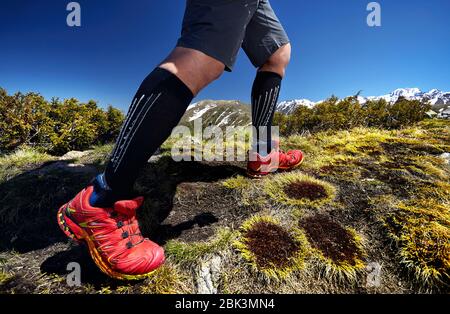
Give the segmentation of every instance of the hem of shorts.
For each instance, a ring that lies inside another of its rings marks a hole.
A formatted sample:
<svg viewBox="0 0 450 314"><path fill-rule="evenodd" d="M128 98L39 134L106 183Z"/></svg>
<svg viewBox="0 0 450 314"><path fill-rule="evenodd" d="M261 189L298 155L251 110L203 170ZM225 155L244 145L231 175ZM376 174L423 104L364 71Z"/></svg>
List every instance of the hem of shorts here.
<svg viewBox="0 0 450 314"><path fill-rule="evenodd" d="M225 68L225 71L230 72L232 72L233 68L233 64L228 63L230 62L225 62L221 57L212 52L206 47L201 45L195 44L189 44L185 42L181 41L177 41L176 47L180 47L192 49L197 50L215 59L223 64Z"/></svg>
<svg viewBox="0 0 450 314"><path fill-rule="evenodd" d="M257 68L261 68L274 53L280 48L285 45L290 43L291 41L288 39L278 42L276 42L272 45L270 47L266 47L266 52L267 52L262 61L260 63L262 64L252 64Z"/></svg>

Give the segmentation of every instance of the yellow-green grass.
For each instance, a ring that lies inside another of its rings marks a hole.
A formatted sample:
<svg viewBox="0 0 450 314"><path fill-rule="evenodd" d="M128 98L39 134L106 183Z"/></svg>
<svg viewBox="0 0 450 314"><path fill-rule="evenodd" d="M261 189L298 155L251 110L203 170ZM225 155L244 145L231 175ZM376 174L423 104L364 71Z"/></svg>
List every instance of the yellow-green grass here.
<svg viewBox="0 0 450 314"><path fill-rule="evenodd" d="M407 155L411 157L424 158L417 163L423 163L423 168L441 176L442 174L439 158L435 155L450 151L450 122L443 120L427 120L413 126L398 130L382 130L374 128L358 128L342 131L326 131L311 135L304 136L294 135L282 140L282 146L289 148L302 149L306 157L301 168L308 172L322 172L330 175L355 179L360 178L360 169L354 165L361 160L370 160L375 163L385 163L393 160L398 161ZM436 156L430 156L425 154L432 154Z"/></svg>
<svg viewBox="0 0 450 314"><path fill-rule="evenodd" d="M114 146L113 144L104 144L106 145L102 145L93 147L91 152L85 156L82 157L76 160L76 162L86 164L93 164L101 166L105 165L112 150Z"/></svg>
<svg viewBox="0 0 450 314"><path fill-rule="evenodd" d="M9 273L2 270L0 270L0 285L2 285L9 281L10 279L14 277L13 275Z"/></svg>
<svg viewBox="0 0 450 314"><path fill-rule="evenodd" d="M230 129L230 132L223 134L213 135L209 138L202 138L196 137L191 134L184 137L171 137L165 141L161 147L164 154L171 154L172 152L179 157L200 158L207 161L225 161L227 160L234 161L241 157L244 162L251 145L251 134L247 128L242 129ZM205 137L209 135L204 134Z"/></svg>
<svg viewBox="0 0 450 314"><path fill-rule="evenodd" d="M262 191L261 181L260 181L239 175L225 180L221 183L225 188L235 193L236 202L244 206L250 207L254 210L261 209L267 206L267 197Z"/></svg>
<svg viewBox="0 0 450 314"><path fill-rule="evenodd" d="M443 203L439 203L432 199L422 199L405 202L400 202L397 206L397 210L383 218L388 231L388 235L395 241L399 254L401 262L414 277L417 282L424 286L432 286L448 285L450 281L450 207L448 202Z"/></svg>
<svg viewBox="0 0 450 314"><path fill-rule="evenodd" d="M303 233L299 229L282 227L280 221L270 216L257 216L252 217L243 223L240 229L240 234L234 245L237 250L253 271L259 274L262 274L265 279L283 280L293 272L304 268L309 246Z"/></svg>
<svg viewBox="0 0 450 314"><path fill-rule="evenodd" d="M246 190L252 186L252 182L250 179L240 175L233 177L226 180L221 184L228 189L240 191Z"/></svg>
<svg viewBox="0 0 450 314"><path fill-rule="evenodd" d="M141 287L139 292L146 294L168 294L187 293L191 292L188 285L189 280L187 275L181 272L179 268L176 266L166 262L166 263L155 271L145 282Z"/></svg>
<svg viewBox="0 0 450 314"><path fill-rule="evenodd" d="M193 263L208 255L216 253L227 248L228 246L233 240L235 236L235 232L234 232L228 228L220 228L215 235L208 241L204 241L191 243L187 243L176 240L172 240L167 243L164 248L167 256L175 263Z"/></svg>
<svg viewBox="0 0 450 314"><path fill-rule="evenodd" d="M26 170L32 169L41 164L55 159L56 158L44 153L43 153L38 150L28 147L22 147L11 154L2 156L0 158L0 183L10 179Z"/></svg>
<svg viewBox="0 0 450 314"><path fill-rule="evenodd" d="M321 180L316 179L308 175L297 172L290 172L276 175L266 179L263 184L265 193L270 196L270 198L277 202L287 205L304 206L310 206L317 207L330 202L335 198L336 192L336 188L331 184Z"/></svg>

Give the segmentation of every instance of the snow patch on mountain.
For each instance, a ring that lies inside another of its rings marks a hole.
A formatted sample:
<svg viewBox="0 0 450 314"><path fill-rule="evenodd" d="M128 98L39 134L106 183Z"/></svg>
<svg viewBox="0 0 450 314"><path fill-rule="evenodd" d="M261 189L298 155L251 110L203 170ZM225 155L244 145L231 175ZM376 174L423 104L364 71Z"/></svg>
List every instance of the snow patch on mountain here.
<svg viewBox="0 0 450 314"><path fill-rule="evenodd" d="M307 99L297 99L295 100L286 101L280 102L277 106L277 111L278 111L289 114L290 113L297 108L297 107L302 105L311 108L313 107L317 104Z"/></svg>
<svg viewBox="0 0 450 314"><path fill-rule="evenodd" d="M214 107L216 106L212 105L207 105L203 108L200 108L197 110L194 109L194 111L192 115L189 119L188 121L190 122L195 120L201 117L208 111Z"/></svg>
<svg viewBox="0 0 450 314"><path fill-rule="evenodd" d="M395 90L389 94L378 96L366 96L368 97L358 96L358 100L361 104L365 104L367 101L383 99L390 103L395 103L401 97L411 100L429 101L431 105L436 106L434 109L439 110L448 106L450 107L450 92L444 92L437 89L433 89L427 92L423 92L418 88L401 88ZM293 100L280 102L277 106L277 111L287 114L291 113L299 106L303 105L309 108L311 108L324 101L315 102L305 99L297 99Z"/></svg>
<svg viewBox="0 0 450 314"><path fill-rule="evenodd" d="M247 126L251 124L250 118L251 120L250 105L242 103L238 101L214 100L204 100L190 105L179 123L182 125L191 126L200 118L204 126L214 125L219 127L236 126Z"/></svg>

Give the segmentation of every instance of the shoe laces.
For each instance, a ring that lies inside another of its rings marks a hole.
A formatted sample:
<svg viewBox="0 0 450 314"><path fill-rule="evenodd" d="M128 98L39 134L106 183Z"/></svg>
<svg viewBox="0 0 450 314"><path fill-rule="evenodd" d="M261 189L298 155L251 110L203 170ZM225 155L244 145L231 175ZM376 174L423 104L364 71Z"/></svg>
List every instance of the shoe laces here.
<svg viewBox="0 0 450 314"><path fill-rule="evenodd" d="M129 249L143 242L145 237L143 237L139 228L139 224L137 220L135 211L131 211L127 214L113 210L110 212L110 216L116 223L117 229L122 230L122 239L129 239L126 245Z"/></svg>

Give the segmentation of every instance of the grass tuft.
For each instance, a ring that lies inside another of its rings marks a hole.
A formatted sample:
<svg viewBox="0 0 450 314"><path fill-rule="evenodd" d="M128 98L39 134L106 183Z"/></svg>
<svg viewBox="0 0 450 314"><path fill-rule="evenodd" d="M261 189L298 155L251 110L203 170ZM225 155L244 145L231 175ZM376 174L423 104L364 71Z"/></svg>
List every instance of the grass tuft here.
<svg viewBox="0 0 450 314"><path fill-rule="evenodd" d="M213 254L222 250L226 249L227 247L232 241L235 235L234 232L227 228L221 228L213 238L208 241L199 242L191 243L187 243L176 240L172 240L167 243L164 248L167 256L173 261L180 264L187 263L192 263L196 262L207 255Z"/></svg>
<svg viewBox="0 0 450 314"><path fill-rule="evenodd" d="M0 183L8 180L13 177L18 175L24 171L36 168L38 166L43 163L56 159L48 154L42 153L35 149L27 147L22 147L11 154L2 156L0 158Z"/></svg>
<svg viewBox="0 0 450 314"><path fill-rule="evenodd" d="M330 202L335 198L336 190L332 185L326 182L319 180L307 175L293 172L282 174L266 179L264 183L264 190L273 200L288 205L300 205L313 206L315 207Z"/></svg>
<svg viewBox="0 0 450 314"><path fill-rule="evenodd" d="M5 284L11 280L14 276L9 273L6 272L2 270L0 270L0 286Z"/></svg>
<svg viewBox="0 0 450 314"><path fill-rule="evenodd" d="M223 186L227 188L228 189L242 191L250 187L252 183L249 179L239 175L228 179L223 182Z"/></svg>
<svg viewBox="0 0 450 314"><path fill-rule="evenodd" d="M148 294L168 294L187 293L188 289L186 283L188 280L187 276L181 273L179 269L176 266L166 263L155 271L146 281L144 285L141 288L141 293Z"/></svg>
<svg viewBox="0 0 450 314"><path fill-rule="evenodd" d="M236 248L251 267L255 271L263 274L266 278L279 280L285 278L292 272L303 268L308 246L305 236L297 229L287 229L280 225L280 222L269 216L254 216L245 222L241 227L240 235L234 244Z"/></svg>
<svg viewBox="0 0 450 314"><path fill-rule="evenodd" d="M450 284L450 216L448 204L441 204L432 199L411 201L407 203L402 202L397 205L397 211L388 215L384 220L385 225L388 230L388 235L395 241L399 254L401 262L413 276L417 282L424 286L432 287L437 286L446 285Z"/></svg>

